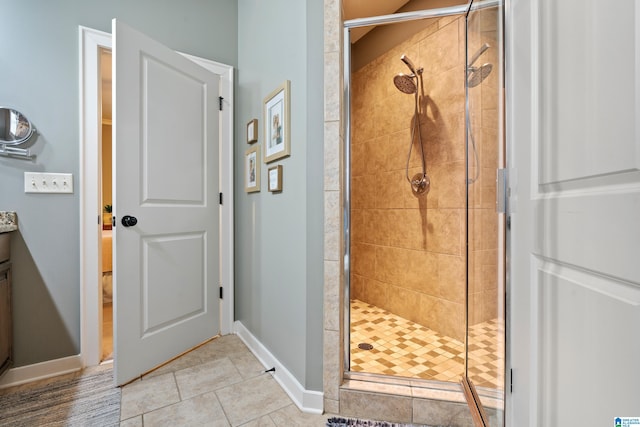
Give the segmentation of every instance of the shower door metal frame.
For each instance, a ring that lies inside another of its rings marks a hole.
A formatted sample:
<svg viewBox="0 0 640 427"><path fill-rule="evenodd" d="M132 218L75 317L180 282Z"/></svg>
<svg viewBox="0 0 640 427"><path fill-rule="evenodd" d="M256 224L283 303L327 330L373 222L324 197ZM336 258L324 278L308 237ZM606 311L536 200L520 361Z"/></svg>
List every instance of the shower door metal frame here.
<svg viewBox="0 0 640 427"><path fill-rule="evenodd" d="M509 212L509 198L507 189L508 185L509 172L507 162L507 145L504 139L499 150L498 163L496 167L496 212L498 225L498 272L502 277L502 299L504 330L504 356L502 396L494 396L498 400L502 400L501 426L505 426L507 398L508 394L507 384L510 380L508 372L510 364L507 341L508 325L508 301L507 297L509 290L508 257L510 242L509 228L507 227ZM470 14L488 8L494 7L503 8L499 18L501 22L502 40L501 52L496 65L496 69L503 77L501 89L505 92L505 44L504 33L505 29L504 10L507 0L470 0L469 8L465 16L465 97L465 146L467 163L466 172L466 193L467 201L466 218L467 266L470 258L469 244L470 240L469 230L470 226L469 215L469 142L471 138L476 157L478 148L473 141L473 132L470 125L471 121L470 86L468 77L470 68L479 56L474 55L470 61L469 54L469 24ZM468 296L466 302L466 318L464 374L460 382L476 426L488 426L489 423L481 397L493 398L490 396L480 396L469 376L469 320L470 304ZM505 97L497 103L503 105L503 114L505 110ZM467 292L469 284L469 268L466 272ZM503 115L500 123L505 124ZM481 168L480 164L476 164L476 168ZM500 290L500 278L497 285ZM495 393L500 393L499 388Z"/></svg>
<svg viewBox="0 0 640 427"><path fill-rule="evenodd" d="M344 301L343 309L344 315L344 339L343 346L345 366L350 366L350 272L351 238L350 234L351 224L351 183L350 179L351 171L351 121L351 52L350 29L359 27L400 23L429 18L436 18L457 15L465 15L469 11L472 1L464 5L394 14L348 20L343 22L343 103L344 145L343 149L344 163L343 228L344 249L343 258ZM403 385L415 385L416 380L412 378L403 379L398 377L389 378L388 376L370 373L353 373L349 369L345 369L342 375L346 378L374 379L378 382L390 382ZM438 382L437 388L442 389L450 384ZM433 381L422 380L427 387ZM457 383L450 383L454 387L458 387Z"/></svg>
<svg viewBox="0 0 640 427"><path fill-rule="evenodd" d="M343 352L344 362L343 377L349 379L358 379L398 385L417 386L441 390L460 391L460 383L423 380L417 380L413 378L403 378L371 373L357 373L350 371L350 311L351 227L351 113L351 50L350 29L359 27L400 23L429 18L435 18L456 15L467 17L474 3L475 10L505 4L506 0L482 0L478 1L470 0L468 4L457 6L371 17L348 20L343 22L343 121L344 143L343 150L344 164L343 223L343 268L344 298L342 310L344 314L343 321ZM468 305L465 311L465 355L468 351L467 347L468 335ZM507 374L509 363L507 346L505 345L505 382L509 380ZM509 285L508 266L506 265L505 294L508 293ZM509 242L508 229L505 233L506 240L505 255L508 248ZM465 356L464 378L467 378L467 357ZM468 103L467 87L465 82L465 103ZM506 383L504 387L504 398L506 403L507 394ZM465 183L465 192L468 192L468 185ZM508 310L508 300L505 305L505 310ZM468 172L468 164L466 168L466 176ZM467 152L469 147L464 147ZM468 152L466 156L468 163Z"/></svg>

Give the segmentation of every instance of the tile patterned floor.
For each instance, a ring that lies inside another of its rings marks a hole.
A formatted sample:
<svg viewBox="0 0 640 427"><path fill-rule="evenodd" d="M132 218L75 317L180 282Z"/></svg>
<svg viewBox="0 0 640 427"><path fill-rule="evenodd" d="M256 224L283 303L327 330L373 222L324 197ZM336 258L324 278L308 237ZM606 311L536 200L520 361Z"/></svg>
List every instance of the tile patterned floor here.
<svg viewBox="0 0 640 427"><path fill-rule="evenodd" d="M469 331L469 350L468 375L477 387L484 387L501 390L504 390L504 359L505 353L504 338L505 334L504 329L504 322L493 319L489 321L470 326Z"/></svg>
<svg viewBox="0 0 640 427"><path fill-rule="evenodd" d="M433 380L459 382L464 370L464 343L402 318L377 307L358 300L351 300L351 371L372 373ZM470 327L469 366L469 376L477 387L503 388L504 347L502 341L498 343L496 337L505 330L495 319ZM369 343L374 347L370 350L363 350L357 346L362 343Z"/></svg>
<svg viewBox="0 0 640 427"><path fill-rule="evenodd" d="M304 426L324 426L332 414L316 415L302 413L269 373L264 373L264 368L237 336L229 335L215 339L122 388L120 427L184 426L241 426L245 427ZM371 351L352 349L353 363L352 369L396 375L458 381L462 371L463 344L359 301L354 301L353 319L355 343L368 342L375 346ZM472 328L473 343L470 349L470 371L477 386L492 385L497 378L501 359L495 356L495 331L500 329L494 321Z"/></svg>
<svg viewBox="0 0 640 427"><path fill-rule="evenodd" d="M281 426L302 427L325 427L328 419L337 415L333 414L318 415L302 413L275 380L236 335L227 335L213 340L186 354L162 367L123 387L121 392L120 427L191 426L203 426L224 427L230 426L255 427L277 427ZM74 373L1 390L0 395L49 384L80 374ZM110 362L99 366L86 368L83 372L109 369Z"/></svg>
<svg viewBox="0 0 640 427"><path fill-rule="evenodd" d="M302 413L270 374L264 372L264 368L237 336L227 335L216 339L179 358L137 381L122 387L121 426L126 427L179 426L233 426L256 427L283 426L325 426L330 415L315 415Z"/></svg>

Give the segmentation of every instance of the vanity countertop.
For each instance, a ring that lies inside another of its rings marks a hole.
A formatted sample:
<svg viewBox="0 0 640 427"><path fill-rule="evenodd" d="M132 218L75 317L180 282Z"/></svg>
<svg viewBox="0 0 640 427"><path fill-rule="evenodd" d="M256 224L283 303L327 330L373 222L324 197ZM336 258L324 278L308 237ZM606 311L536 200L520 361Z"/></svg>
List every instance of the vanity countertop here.
<svg viewBox="0 0 640 427"><path fill-rule="evenodd" d="M17 222L17 216L15 212L4 211L0 211L0 233L4 233L14 231L18 229Z"/></svg>

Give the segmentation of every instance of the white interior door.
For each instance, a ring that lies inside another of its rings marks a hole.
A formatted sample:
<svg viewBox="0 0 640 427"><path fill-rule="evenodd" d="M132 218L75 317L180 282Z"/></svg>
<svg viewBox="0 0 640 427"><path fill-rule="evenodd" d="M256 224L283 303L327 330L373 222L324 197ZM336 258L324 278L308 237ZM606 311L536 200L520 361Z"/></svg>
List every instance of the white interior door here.
<svg viewBox="0 0 640 427"><path fill-rule="evenodd" d="M116 221L113 238L114 256L114 369L116 382L121 385L219 333L219 225L218 184L219 140L218 94L220 77L140 33L113 20L113 78L114 214ZM122 221L125 216L136 217L136 223L126 227Z"/></svg>
<svg viewBox="0 0 640 427"><path fill-rule="evenodd" d="M508 134L512 165L516 168L511 175L512 198L510 346L513 389L508 414L508 426L614 426L614 417L640 416L640 111L640 7L637 1L538 0L534 1L511 1L508 14Z"/></svg>

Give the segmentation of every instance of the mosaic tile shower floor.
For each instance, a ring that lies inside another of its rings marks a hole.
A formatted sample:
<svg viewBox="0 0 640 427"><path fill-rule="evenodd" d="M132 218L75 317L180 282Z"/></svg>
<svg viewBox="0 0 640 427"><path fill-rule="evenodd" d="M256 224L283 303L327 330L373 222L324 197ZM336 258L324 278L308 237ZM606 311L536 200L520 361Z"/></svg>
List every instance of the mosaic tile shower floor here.
<svg viewBox="0 0 640 427"><path fill-rule="evenodd" d="M430 329L358 300L351 300L351 371L372 373L433 380L459 382L464 370L464 342L442 335ZM504 363L504 347L501 339L499 343L496 336L503 336L503 325L494 320L470 326L469 376L476 387L503 388L504 380L502 367ZM372 344L373 350L364 350L357 347L362 343Z"/></svg>

